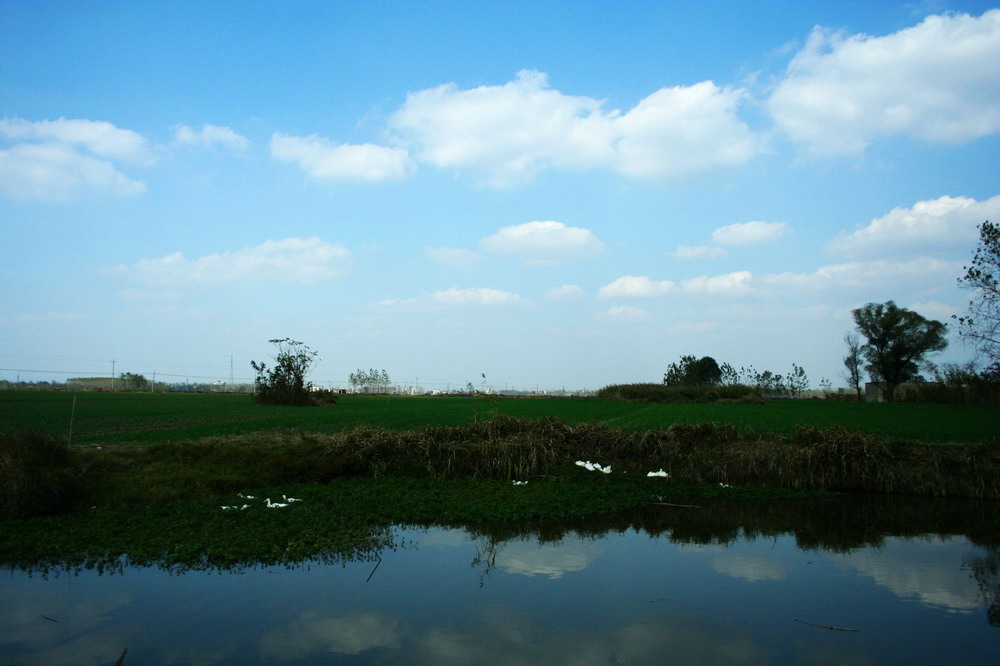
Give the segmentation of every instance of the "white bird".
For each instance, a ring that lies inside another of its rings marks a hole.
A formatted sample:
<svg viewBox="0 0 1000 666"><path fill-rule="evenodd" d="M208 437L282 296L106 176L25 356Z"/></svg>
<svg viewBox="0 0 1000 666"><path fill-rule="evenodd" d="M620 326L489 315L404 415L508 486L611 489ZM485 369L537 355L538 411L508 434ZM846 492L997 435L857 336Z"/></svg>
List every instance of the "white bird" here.
<svg viewBox="0 0 1000 666"><path fill-rule="evenodd" d="M269 497L265 499L267 508L283 508L289 505L286 503L272 503Z"/></svg>
<svg viewBox="0 0 1000 666"><path fill-rule="evenodd" d="M597 469L600 471L605 474L609 474L613 471L611 465L606 466L602 468L598 464Z"/></svg>
<svg viewBox="0 0 1000 666"><path fill-rule="evenodd" d="M231 510L236 509L239 507L233 506L226 506L224 505L220 507L223 510Z"/></svg>
<svg viewBox="0 0 1000 666"><path fill-rule="evenodd" d="M646 477L656 477L669 478L669 474L661 468L656 472L649 472Z"/></svg>
<svg viewBox="0 0 1000 666"><path fill-rule="evenodd" d="M297 498L290 498L285 495L282 495L283 499L287 502L289 503L294 502L298 502L302 501L301 499Z"/></svg>
<svg viewBox="0 0 1000 666"><path fill-rule="evenodd" d="M521 485L525 485L529 482L525 481L521 481L515 480L513 481L513 485L517 486Z"/></svg>

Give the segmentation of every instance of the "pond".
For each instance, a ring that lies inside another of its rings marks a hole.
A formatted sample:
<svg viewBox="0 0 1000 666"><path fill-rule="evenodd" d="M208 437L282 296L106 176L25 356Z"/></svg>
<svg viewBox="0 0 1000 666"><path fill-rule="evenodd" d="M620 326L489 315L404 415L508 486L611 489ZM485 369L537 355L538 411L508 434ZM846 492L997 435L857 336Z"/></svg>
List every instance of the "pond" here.
<svg viewBox="0 0 1000 666"><path fill-rule="evenodd" d="M667 506L570 525L478 527L394 527L393 545L360 560L328 564L316 561L230 571L121 567L103 570L5 571L0 587L0 664L253 664L402 663L425 664L683 664L916 663L995 664L1000 646L1000 545L992 528L980 532L976 515L995 514L994 505L842 500L821 504L691 507ZM963 516L959 529L926 531L942 515Z"/></svg>

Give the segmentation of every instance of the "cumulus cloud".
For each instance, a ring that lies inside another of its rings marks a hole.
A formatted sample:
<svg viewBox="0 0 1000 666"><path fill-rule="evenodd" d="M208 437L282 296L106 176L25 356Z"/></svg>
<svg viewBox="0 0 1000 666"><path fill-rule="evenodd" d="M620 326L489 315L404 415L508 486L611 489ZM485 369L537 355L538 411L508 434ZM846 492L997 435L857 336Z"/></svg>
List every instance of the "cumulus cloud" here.
<svg viewBox="0 0 1000 666"><path fill-rule="evenodd" d="M505 227L496 233L483 239L479 244L485 249L493 253L521 255L529 264L550 264L586 258L601 252L604 248L603 243L589 230L577 227L569 227L558 221L534 221L518 225Z"/></svg>
<svg viewBox="0 0 1000 666"><path fill-rule="evenodd" d="M681 290L688 292L716 295L742 295L748 293L752 289L753 275L748 271L740 271L717 276L702 276L686 280L681 283Z"/></svg>
<svg viewBox="0 0 1000 666"><path fill-rule="evenodd" d="M112 269L113 273L152 283L176 285L206 285L253 281L277 281L310 284L343 276L348 268L352 254L343 245L325 242L318 237L300 238L295 237L276 241L272 240L237 251L206 255L195 259L188 259L179 252L155 259L145 259L129 266L118 266Z"/></svg>
<svg viewBox="0 0 1000 666"><path fill-rule="evenodd" d="M660 178L742 164L760 150L759 140L736 115L745 93L704 82L687 87L664 88L651 94L626 113L604 109L604 102L590 97L569 95L549 87L546 73L523 70L509 83L462 90L453 83L411 93L402 107L390 118L390 127L403 142L413 146L418 159L441 168L468 169L484 175L487 183L501 188L530 181L542 170L554 168L585 170L609 167L629 176Z"/></svg>
<svg viewBox="0 0 1000 666"><path fill-rule="evenodd" d="M434 248L429 247L425 249L425 254L430 260L443 265L455 268L468 268L474 265L481 257L480 253L473 251L464 249L444 247Z"/></svg>
<svg viewBox="0 0 1000 666"><path fill-rule="evenodd" d="M608 284L601 287L597 296L602 299L615 298L647 298L661 296L671 292L677 286L670 280L655 281L646 276L635 276L628 275L619 278Z"/></svg>
<svg viewBox="0 0 1000 666"><path fill-rule="evenodd" d="M148 165L154 163L156 158L147 140L141 135L133 131L119 128L108 122L82 119L67 119L63 118L53 121L40 121L34 122L16 118L6 119L0 120L0 134L12 140L60 144L85 150L97 157Z"/></svg>
<svg viewBox="0 0 1000 666"><path fill-rule="evenodd" d="M41 144L19 144L6 150L0 149L0 188L12 199L63 201L84 190L95 189L126 195L136 194L146 191L146 185L140 181L132 180L116 169L111 162L82 154L70 146L56 143Z"/></svg>
<svg viewBox="0 0 1000 666"><path fill-rule="evenodd" d="M719 245L738 246L761 244L772 242L787 234L786 223L780 222L751 221L743 223L738 223L722 227L715 230L711 237L712 242Z"/></svg>
<svg viewBox="0 0 1000 666"><path fill-rule="evenodd" d="M670 253L674 258L685 260L714 259L726 258L727 253L724 249L716 246L706 245L700 246L678 246L674 252Z"/></svg>
<svg viewBox="0 0 1000 666"><path fill-rule="evenodd" d="M140 193L146 190L145 183L127 178L116 166L115 161L147 166L155 162L156 157L147 140L136 132L119 128L107 122L78 119L59 119L33 122L17 118L0 119L0 136L10 146L0 149L0 187L11 199L66 200L83 191L97 190L126 195Z"/></svg>
<svg viewBox="0 0 1000 666"><path fill-rule="evenodd" d="M332 181L349 180L372 181L399 180L407 177L413 172L413 164L406 149L369 144L337 144L317 135L311 135L303 137L287 135L275 132L272 136L270 143L271 154L276 160L294 163L310 177L317 180Z"/></svg>
<svg viewBox="0 0 1000 666"><path fill-rule="evenodd" d="M630 176L662 178L709 170L716 167L737 166L751 159L761 148L761 141L737 115L738 108L745 95L744 91L720 88L709 80L688 87L680 86L661 89L648 96L627 113L613 120L614 135L618 139L616 169Z"/></svg>
<svg viewBox="0 0 1000 666"><path fill-rule="evenodd" d="M929 141L957 143L1000 132L1000 69L994 64L1000 61L1000 10L993 9L976 18L965 14L930 16L917 25L886 36L848 35L816 27L801 51L796 54L766 105L779 127L814 156L857 153L881 136L906 135Z"/></svg>
<svg viewBox="0 0 1000 666"><path fill-rule="evenodd" d="M431 300L435 303L450 306L501 306L524 305L528 302L520 296L511 292L488 288L466 288L462 289L453 287L446 290L434 292L431 296Z"/></svg>
<svg viewBox="0 0 1000 666"><path fill-rule="evenodd" d="M237 133L228 127L205 124L198 130L184 124L175 129L175 139L181 143L194 146L212 148L223 148L239 152L245 152L251 145L247 138Z"/></svg>
<svg viewBox="0 0 1000 666"><path fill-rule="evenodd" d="M565 284L548 290L545 295L545 300L558 301L569 301L578 300L584 297L584 290L576 284Z"/></svg>
<svg viewBox="0 0 1000 666"><path fill-rule="evenodd" d="M378 312L411 313L439 313L445 309L458 308L492 308L527 307L531 303L516 293L492 288L461 288L454 287L415 297L400 299L384 299L367 307Z"/></svg>
<svg viewBox="0 0 1000 666"><path fill-rule="evenodd" d="M793 273L789 272L759 276L755 281L757 285L771 293L786 293L790 290L812 294L818 291L845 288L870 290L872 284L884 289L905 287L910 291L936 287L945 284L952 284L960 274L962 262L947 261L929 258L918 258L904 261L859 261L821 266L812 273Z"/></svg>
<svg viewBox="0 0 1000 666"><path fill-rule="evenodd" d="M394 650L399 648L407 629L401 621L390 616L371 612L354 615L327 616L315 611L306 611L290 623L262 636L260 642L261 653L272 659L304 659L318 654L357 655L374 649Z"/></svg>
<svg viewBox="0 0 1000 666"><path fill-rule="evenodd" d="M645 320L649 318L650 314L647 310L633 306L624 305L622 306L614 306L605 311L600 313L600 317L606 320L618 322L632 322Z"/></svg>
<svg viewBox="0 0 1000 666"><path fill-rule="evenodd" d="M980 201L967 197L944 196L937 199L918 202L911 207L897 207L884 216L873 219L867 226L833 240L825 248L830 251L855 257L883 257L891 255L933 254L943 249L973 248L978 237L977 226L985 220L1000 219L1000 194L984 201Z"/></svg>

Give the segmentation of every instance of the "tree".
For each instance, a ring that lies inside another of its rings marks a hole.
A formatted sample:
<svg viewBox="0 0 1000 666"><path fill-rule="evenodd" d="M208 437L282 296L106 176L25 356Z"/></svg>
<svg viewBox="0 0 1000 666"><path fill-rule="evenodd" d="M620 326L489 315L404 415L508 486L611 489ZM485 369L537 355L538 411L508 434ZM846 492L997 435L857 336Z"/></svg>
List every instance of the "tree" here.
<svg viewBox="0 0 1000 666"><path fill-rule="evenodd" d="M964 267L966 274L958 280L960 286L974 290L976 294L969 304L968 314L964 317L956 317L960 325L960 336L975 343L978 350L994 363L1000 362L1000 226L986 221L979 227L980 239L970 266Z"/></svg>
<svg viewBox="0 0 1000 666"><path fill-rule="evenodd" d="M123 384L124 390L129 391L141 391L148 388L148 380L143 375L128 372L124 373L121 373L119 377Z"/></svg>
<svg viewBox="0 0 1000 666"><path fill-rule="evenodd" d="M896 388L900 383L919 379L920 364L929 353L941 351L947 347L947 341L945 337L946 325L935 320L929 320L915 312L899 307L891 300L883 304L870 303L851 312L860 332L867 340L861 350L867 362L866 369L874 380L884 383L884 396L887 401L893 401Z"/></svg>
<svg viewBox="0 0 1000 666"><path fill-rule="evenodd" d="M365 371L359 368L356 372L350 374L349 379L350 384L355 390L360 389L367 393L371 392L386 393L391 382L388 372L384 369L380 370L372 369Z"/></svg>
<svg viewBox="0 0 1000 666"><path fill-rule="evenodd" d="M799 398L804 391L809 389L809 381L806 373L803 367L793 362L792 367L792 372L789 373L786 380L789 393L791 398Z"/></svg>
<svg viewBox="0 0 1000 666"><path fill-rule="evenodd" d="M717 385L721 382L722 372L717 363L712 357L704 357L697 359L691 355L682 355L679 361L671 364L664 376L663 383L669 386L684 386Z"/></svg>
<svg viewBox="0 0 1000 666"><path fill-rule="evenodd" d="M264 362L251 361L252 368L256 371L254 401L260 404L302 405L312 405L316 403L312 385L305 380L312 365L318 361L318 354L303 343L289 338L268 340L278 349L274 357L275 367L269 369Z"/></svg>
<svg viewBox="0 0 1000 666"><path fill-rule="evenodd" d="M862 401L862 389L861 384L862 380L863 362L862 347L859 336L856 332L850 332L845 335L844 340L848 347L848 354L842 359L847 372L845 377L848 381L850 387L854 388L857 394L858 401Z"/></svg>

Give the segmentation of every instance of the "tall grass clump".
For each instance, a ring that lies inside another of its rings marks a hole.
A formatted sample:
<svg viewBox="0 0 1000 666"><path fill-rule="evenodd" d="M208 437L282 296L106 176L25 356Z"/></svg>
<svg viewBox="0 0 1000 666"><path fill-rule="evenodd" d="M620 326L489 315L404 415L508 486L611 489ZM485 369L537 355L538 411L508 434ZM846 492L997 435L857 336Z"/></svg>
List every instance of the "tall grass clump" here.
<svg viewBox="0 0 1000 666"><path fill-rule="evenodd" d="M58 512L66 507L76 499L79 489L70 450L66 444L35 432L0 433L0 514L16 516L32 516Z"/></svg>
<svg viewBox="0 0 1000 666"><path fill-rule="evenodd" d="M555 418L529 419L495 413L464 426L432 427L407 432L362 426L327 437L328 454L343 462L343 467L355 474L374 476L414 476L516 479L576 473L575 459L595 460L641 480L651 470L662 468L676 481L691 484L724 484L822 490L987 498L1000 498L1000 451L995 448L892 442L873 435L837 428L801 427L790 437L722 423L679 423L665 429L627 430L600 423L584 423L571 426Z"/></svg>

